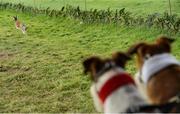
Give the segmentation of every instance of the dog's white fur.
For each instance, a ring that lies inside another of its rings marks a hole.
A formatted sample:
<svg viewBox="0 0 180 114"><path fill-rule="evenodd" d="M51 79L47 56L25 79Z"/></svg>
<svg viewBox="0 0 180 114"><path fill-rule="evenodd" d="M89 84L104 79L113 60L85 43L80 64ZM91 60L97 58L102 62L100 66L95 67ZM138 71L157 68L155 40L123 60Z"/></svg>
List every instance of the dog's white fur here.
<svg viewBox="0 0 180 114"><path fill-rule="evenodd" d="M131 107L129 106L134 106L147 104L146 102L141 95L137 89L133 84L129 84L122 87L121 87L115 91L110 95L107 98L103 104L99 98L98 93L98 92L101 88L106 82L107 81L111 78L117 74L124 72L123 70L119 68L115 68L110 70L101 76L98 81L91 86L91 95L92 95L95 107L98 110L96 111L107 113L116 113L125 112L127 108Z"/></svg>
<svg viewBox="0 0 180 114"><path fill-rule="evenodd" d="M142 71L138 71L135 76L135 81L140 91L140 92L146 100L148 100L147 96L146 87L148 81L153 75L154 74L158 72L168 66L173 64L180 65L180 62L177 61L176 58L171 55L167 53L162 54L156 55L152 57L145 61L145 62L141 70ZM141 77L142 81L140 81L140 79Z"/></svg>
<svg viewBox="0 0 180 114"><path fill-rule="evenodd" d="M147 92L146 93L146 88L145 84L140 81L141 73L139 72L138 71L135 75L135 82L139 91L140 91L140 93L143 97L145 99L149 102L151 101L148 101Z"/></svg>
<svg viewBox="0 0 180 114"><path fill-rule="evenodd" d="M180 62L176 60L176 58L170 54L168 53L163 53L165 54L161 54L155 55L151 57L147 60L145 61L143 66L142 69L141 74L142 72L142 79L145 84L147 84L148 80L156 73L170 65L180 65Z"/></svg>

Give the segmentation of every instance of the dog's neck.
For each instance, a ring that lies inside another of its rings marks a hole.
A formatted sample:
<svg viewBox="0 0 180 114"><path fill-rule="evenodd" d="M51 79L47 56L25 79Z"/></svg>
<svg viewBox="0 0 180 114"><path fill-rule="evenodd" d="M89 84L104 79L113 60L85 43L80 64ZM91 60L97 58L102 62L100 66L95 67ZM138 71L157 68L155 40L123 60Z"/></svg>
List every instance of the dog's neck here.
<svg viewBox="0 0 180 114"><path fill-rule="evenodd" d="M162 54L155 55L151 57L150 57L146 60L145 61L142 68L140 72L141 80L142 78L143 83L147 84L148 80L155 74L167 67L171 65L180 65L180 62L176 60L176 58L168 53L164 53Z"/></svg>
<svg viewBox="0 0 180 114"><path fill-rule="evenodd" d="M108 71L103 73L103 75L101 75L98 79L97 84L96 82L96 87L97 91L100 91L103 85L110 79L116 75L121 73L125 73L125 71L121 68L120 68L114 67L116 68L113 68Z"/></svg>
<svg viewBox="0 0 180 114"><path fill-rule="evenodd" d="M108 71L117 67L115 63L111 61L106 63L105 64L101 69L100 71L96 73L96 77L100 77L104 75L104 73L107 73Z"/></svg>
<svg viewBox="0 0 180 114"><path fill-rule="evenodd" d="M124 86L130 84L135 85L135 83L131 76L129 74L125 73L123 69L121 68L116 68L118 67L114 68L110 70L98 79L98 82L96 84L96 88L100 98L102 101L103 102L105 101L108 96L118 89L119 89Z"/></svg>

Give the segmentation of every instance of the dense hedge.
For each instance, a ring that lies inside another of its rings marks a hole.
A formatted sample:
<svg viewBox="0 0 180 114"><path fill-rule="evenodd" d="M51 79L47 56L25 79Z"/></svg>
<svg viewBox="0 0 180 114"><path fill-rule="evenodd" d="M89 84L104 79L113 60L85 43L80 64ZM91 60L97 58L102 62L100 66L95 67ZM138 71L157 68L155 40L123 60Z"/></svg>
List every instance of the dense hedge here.
<svg viewBox="0 0 180 114"><path fill-rule="evenodd" d="M109 9L105 10L102 10L92 9L88 11L81 10L79 6L77 7L76 8L68 5L64 7L61 8L61 10L57 10L51 9L49 7L45 9L40 9L33 7L28 6L24 6L23 4L1 3L0 4L0 8L1 10L6 9L12 9L18 11L31 13L36 14L44 14L51 17L70 17L81 20L82 21L85 23L113 23L121 25L133 26L140 25L145 25L149 27L158 27L162 29L172 30L175 32L179 32L180 30L180 16L179 18L176 14L170 15L167 13L161 14L157 13L151 14L145 17L139 16L134 16L131 12L125 11L125 7L120 10L113 11Z"/></svg>

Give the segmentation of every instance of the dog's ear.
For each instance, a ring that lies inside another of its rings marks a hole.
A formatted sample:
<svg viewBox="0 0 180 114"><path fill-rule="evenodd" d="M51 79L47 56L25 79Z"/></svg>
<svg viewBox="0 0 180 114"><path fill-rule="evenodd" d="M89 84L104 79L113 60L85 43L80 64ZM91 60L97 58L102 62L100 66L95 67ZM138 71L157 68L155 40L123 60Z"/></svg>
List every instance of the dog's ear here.
<svg viewBox="0 0 180 114"><path fill-rule="evenodd" d="M168 43L170 44L174 42L176 40L171 38L170 38L166 36L160 36L156 41L157 44Z"/></svg>
<svg viewBox="0 0 180 114"><path fill-rule="evenodd" d="M134 45L133 45L128 49L127 53L128 55L132 55L136 53L137 53L138 49L141 47L147 45L143 42L139 42L141 43L138 43Z"/></svg>
<svg viewBox="0 0 180 114"><path fill-rule="evenodd" d="M123 68L124 68L127 61L130 60L131 60L131 58L127 53L123 52L116 52L112 54L112 57L116 64L117 65Z"/></svg>
<svg viewBox="0 0 180 114"><path fill-rule="evenodd" d="M98 64L102 63L102 61L99 57L93 56L94 57L87 58L87 59L83 61L84 73L87 74L89 72L93 72L92 69L93 64Z"/></svg>
<svg viewBox="0 0 180 114"><path fill-rule="evenodd" d="M17 16L13 16L14 21L18 20L17 19Z"/></svg>
<svg viewBox="0 0 180 114"><path fill-rule="evenodd" d="M161 46L164 51L170 52L171 50L171 45L175 40L176 39L169 38L165 36L160 36L162 37L159 37L156 41L157 44Z"/></svg>

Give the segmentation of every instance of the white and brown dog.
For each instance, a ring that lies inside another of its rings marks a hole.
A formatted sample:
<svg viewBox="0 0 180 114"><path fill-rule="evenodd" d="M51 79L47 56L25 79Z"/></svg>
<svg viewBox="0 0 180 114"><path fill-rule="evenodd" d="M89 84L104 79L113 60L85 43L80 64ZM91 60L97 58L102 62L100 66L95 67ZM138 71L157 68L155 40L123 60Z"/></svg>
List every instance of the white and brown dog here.
<svg viewBox="0 0 180 114"><path fill-rule="evenodd" d="M180 92L180 63L175 57L170 54L171 52L171 44L174 40L164 36L160 36L162 37L157 38L156 42L151 44L143 42L138 43L129 48L128 53L131 55L136 54L137 56L137 68L139 72L137 76L139 81L137 81L141 84L141 88L143 88L147 95L149 100L151 103L159 105L167 103L173 98Z"/></svg>
<svg viewBox="0 0 180 114"><path fill-rule="evenodd" d="M110 113L115 113L126 112L129 107L137 106L141 106L147 104L146 102L140 94L136 87L135 83L133 79L129 74L124 71L124 68L126 63L130 58L127 54L120 52L116 52L118 53L113 54L111 60L110 58L106 59L102 59L98 57L94 56L87 59L83 62L84 72L85 74L90 73L93 83L91 87L91 93L94 103L95 107L99 112Z"/></svg>

